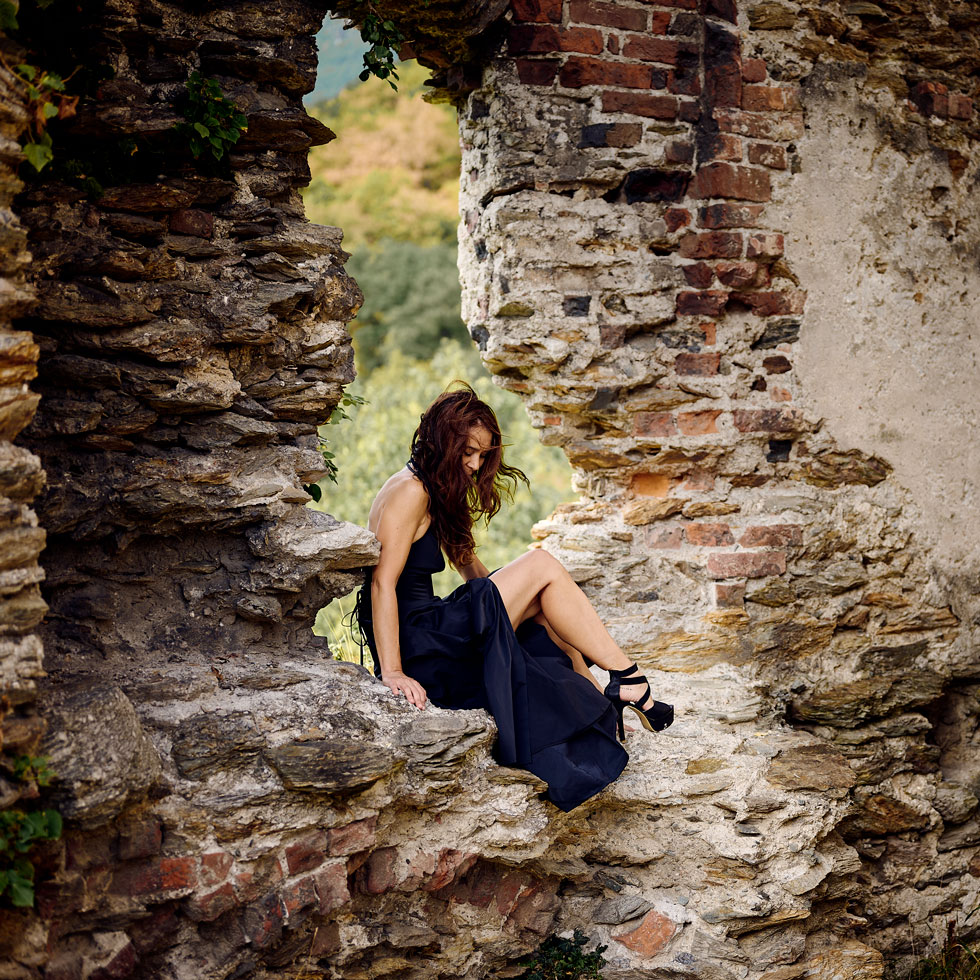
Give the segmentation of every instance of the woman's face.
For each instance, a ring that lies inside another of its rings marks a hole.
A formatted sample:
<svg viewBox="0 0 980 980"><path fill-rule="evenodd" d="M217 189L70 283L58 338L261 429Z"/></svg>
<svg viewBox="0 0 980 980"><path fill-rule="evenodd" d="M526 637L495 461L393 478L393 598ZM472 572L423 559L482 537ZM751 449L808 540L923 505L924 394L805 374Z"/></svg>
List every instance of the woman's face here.
<svg viewBox="0 0 980 980"><path fill-rule="evenodd" d="M463 453L463 466L470 478L474 478L492 447L492 435L486 427L479 425L471 428L468 433Z"/></svg>

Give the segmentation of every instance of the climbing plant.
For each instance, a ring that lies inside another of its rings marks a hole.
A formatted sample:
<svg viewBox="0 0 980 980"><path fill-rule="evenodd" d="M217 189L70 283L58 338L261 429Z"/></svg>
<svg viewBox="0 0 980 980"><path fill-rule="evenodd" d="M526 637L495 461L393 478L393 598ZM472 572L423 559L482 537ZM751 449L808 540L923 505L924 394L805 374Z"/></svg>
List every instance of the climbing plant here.
<svg viewBox="0 0 980 980"><path fill-rule="evenodd" d="M185 84L187 95L186 101L182 108L183 122L176 124L175 131L186 139L193 158L198 159L207 152L216 160L221 160L229 148L238 142L247 127L247 120L235 103L226 97L215 79L202 77L199 72L193 71Z"/></svg>
<svg viewBox="0 0 980 980"><path fill-rule="evenodd" d="M31 907L34 903L35 868L31 853L39 842L61 838L62 818L57 810L49 808L26 808L15 806L0 811L0 902L17 907ZM46 787L53 776L47 758L22 755L4 759L3 764L9 776L22 785L21 799L38 796L38 787Z"/></svg>

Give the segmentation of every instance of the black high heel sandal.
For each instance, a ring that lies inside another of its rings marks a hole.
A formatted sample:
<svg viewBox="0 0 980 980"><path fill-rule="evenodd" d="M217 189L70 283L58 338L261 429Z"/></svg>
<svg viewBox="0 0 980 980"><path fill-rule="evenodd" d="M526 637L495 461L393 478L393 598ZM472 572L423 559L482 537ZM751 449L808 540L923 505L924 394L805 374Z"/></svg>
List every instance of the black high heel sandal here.
<svg viewBox="0 0 980 980"><path fill-rule="evenodd" d="M620 741L625 741L625 731L623 712L625 708L632 708L639 716L644 728L649 731L662 731L672 724L674 716L673 706L656 700L647 710L640 707L651 695L651 689L646 677L638 673L638 668L635 664L623 670L608 670L610 679L603 693L615 705L618 715L618 729ZM625 701L620 696L621 686L645 684L647 688L636 701Z"/></svg>

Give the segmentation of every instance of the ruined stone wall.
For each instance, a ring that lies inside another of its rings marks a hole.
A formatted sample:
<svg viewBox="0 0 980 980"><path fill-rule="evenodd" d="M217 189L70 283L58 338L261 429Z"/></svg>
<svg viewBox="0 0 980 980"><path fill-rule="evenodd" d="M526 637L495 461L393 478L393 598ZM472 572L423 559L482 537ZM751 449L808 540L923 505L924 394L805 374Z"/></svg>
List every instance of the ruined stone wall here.
<svg viewBox="0 0 980 980"><path fill-rule="evenodd" d="M318 605L354 584L349 570L377 555L371 535L304 508L301 485L321 473L314 432L352 376L346 323L359 304L336 230L307 225L299 199L307 147L330 136L300 108L313 79L313 37L328 4L112 0L65 23L62 54L84 53L86 95L62 145L85 171L95 149L139 148L98 196L53 171L14 205L29 234L37 301L19 325L39 346L37 418L18 440L42 459L49 485L37 503L50 614L42 626L48 674L39 699L66 837L40 854L37 911L0 911L0 954L10 977L503 977L549 933L579 927L608 946L606 978L873 979L913 947L922 951L977 902L975 554L928 550L941 539L912 455L940 436L953 466L957 437L893 396L889 372L859 358L874 336L898 363L943 364L918 338L934 328L951 344L971 342L960 296L976 273L956 258L976 246L976 57L961 4L735 4L728 0L537 0L389 5L461 114L464 155L460 261L469 329L499 381L523 395L545 438L568 451L583 499L538 527L679 714L668 733L629 736L630 767L604 794L566 816L541 800L535 779L492 762L493 724L483 712L414 711L352 665L334 664L308 631ZM248 115L249 132L221 168L194 164L169 133L192 68L214 77ZM831 357L842 343L858 345L844 366L875 395L848 412ZM862 195L835 150L851 129ZM946 484L952 501L968 500L972 477L964 465ZM828 176L851 207L827 220ZM962 406L955 373L944 404Z"/></svg>
<svg viewBox="0 0 980 980"><path fill-rule="evenodd" d="M715 810L699 837L748 819L772 850L707 848L754 898L720 903L707 859L685 868L693 892L684 929L720 935L755 968L805 972L811 955L849 935L895 956L928 946L976 903L977 792L976 621L980 559L970 533L978 470L966 434L974 415L976 242L978 40L974 15L955 4L818 5L544 0L514 4L507 38L465 107L461 262L468 327L501 384L522 394L545 439L567 450L583 499L537 529L545 547L560 556L596 602L619 641L680 704L680 724L703 729L689 765L718 771ZM847 799L808 829L809 883L792 887L772 862L782 828L806 823L731 790L762 732L788 724L819 739L794 755L793 780L843 792ZM724 687L732 705L720 716L744 737L733 754L714 748L701 691L704 684ZM649 946L647 965L673 969L676 938ZM803 760L832 759L847 766L820 776ZM796 916L798 929L767 928Z"/></svg>
<svg viewBox="0 0 980 980"><path fill-rule="evenodd" d="M29 122L25 88L6 65L0 65L0 510L0 666L0 749L9 757L35 751L44 726L34 708L37 680L42 674L42 644L35 630L46 609L39 587L44 575L37 560L46 538L31 504L44 483L40 459L13 441L30 422L39 398L31 389L39 351L30 334L14 327L13 320L29 305L33 293L26 276L29 259L25 231L11 205L21 185L16 173L23 159L18 140ZM0 810L15 804L26 788L0 773ZM0 41L0 51L8 65L22 52L14 45Z"/></svg>

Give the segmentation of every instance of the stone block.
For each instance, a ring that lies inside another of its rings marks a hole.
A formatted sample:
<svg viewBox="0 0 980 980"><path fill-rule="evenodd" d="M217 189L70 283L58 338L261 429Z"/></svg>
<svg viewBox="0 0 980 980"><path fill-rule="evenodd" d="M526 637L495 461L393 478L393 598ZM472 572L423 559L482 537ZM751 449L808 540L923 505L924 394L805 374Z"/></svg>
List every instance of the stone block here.
<svg viewBox="0 0 980 980"><path fill-rule="evenodd" d="M718 553L710 555L708 561L708 574L713 579L735 578L759 578L783 574L787 568L785 554L781 552L767 551L768 552Z"/></svg>
<svg viewBox="0 0 980 980"><path fill-rule="evenodd" d="M670 942L678 931L678 925L668 917L652 909L646 915L638 927L627 932L613 935L613 939L645 958L651 958L659 954Z"/></svg>
<svg viewBox="0 0 980 980"><path fill-rule="evenodd" d="M313 876L321 914L325 914L347 903L351 899L348 887L347 866L345 861L334 861L320 868Z"/></svg>
<svg viewBox="0 0 980 980"><path fill-rule="evenodd" d="M317 867L325 861L328 849L328 833L323 831L318 831L291 843L285 848L285 858L288 875L294 875Z"/></svg>
<svg viewBox="0 0 980 980"><path fill-rule="evenodd" d="M361 851L372 847L376 840L376 834L377 816L372 816L340 827L332 828L327 831L328 843L328 851L331 856L346 855Z"/></svg>

